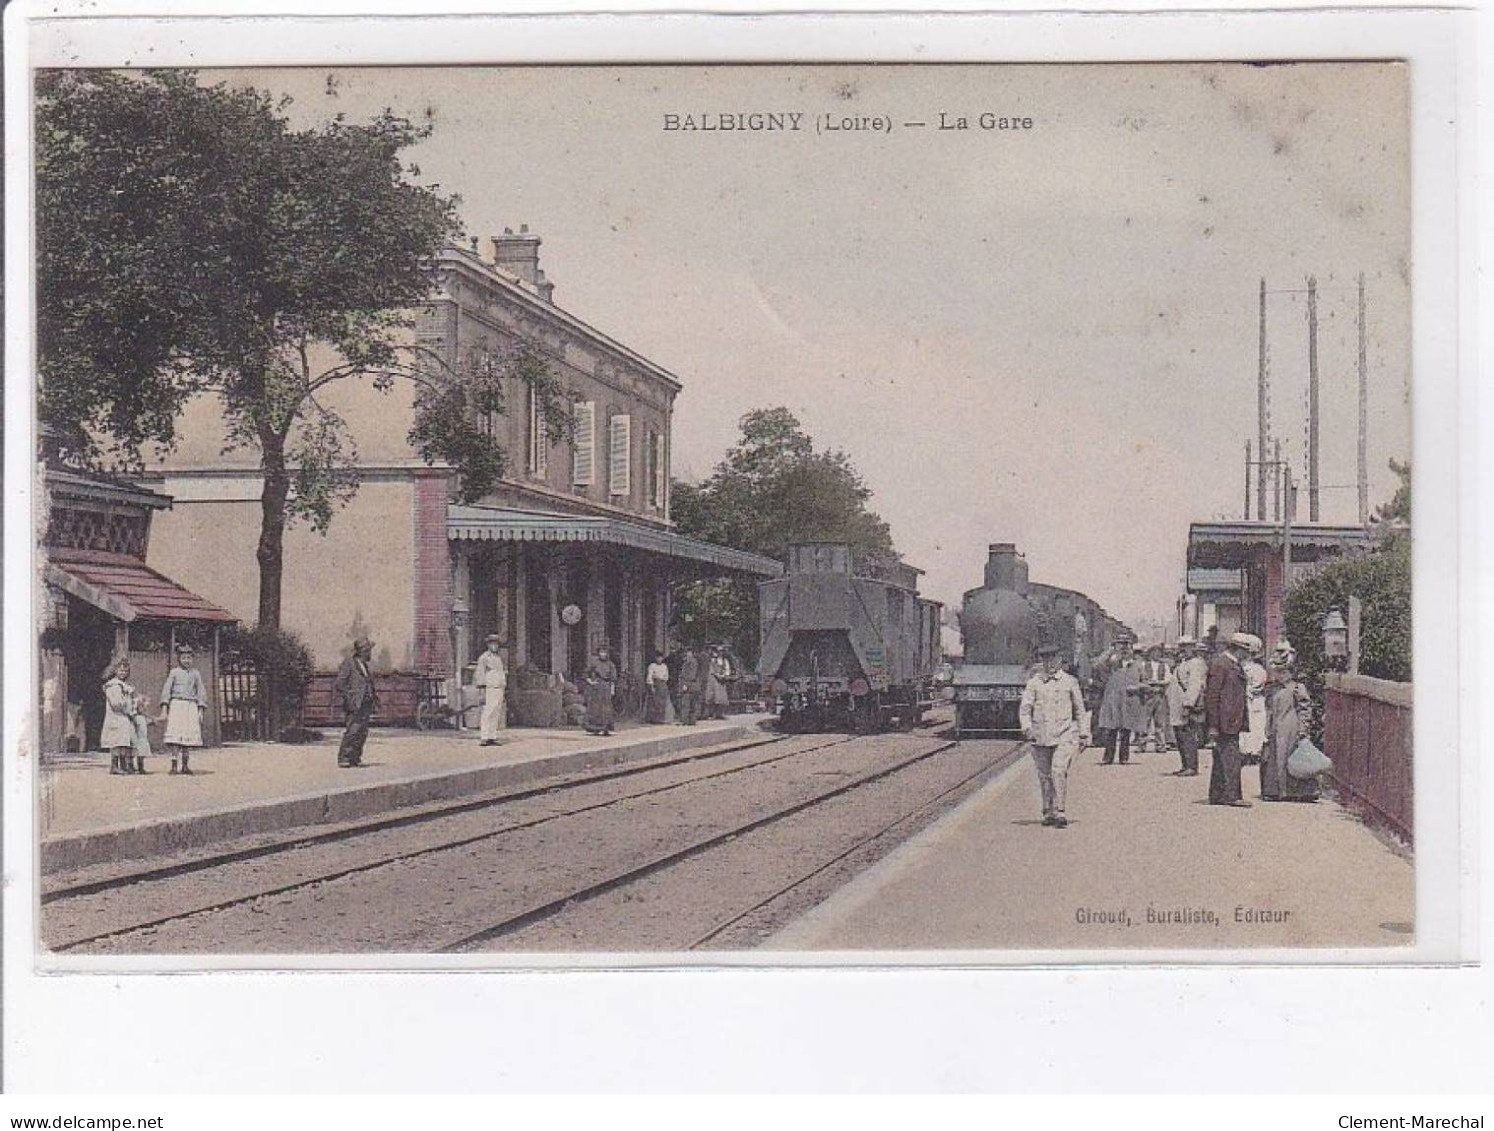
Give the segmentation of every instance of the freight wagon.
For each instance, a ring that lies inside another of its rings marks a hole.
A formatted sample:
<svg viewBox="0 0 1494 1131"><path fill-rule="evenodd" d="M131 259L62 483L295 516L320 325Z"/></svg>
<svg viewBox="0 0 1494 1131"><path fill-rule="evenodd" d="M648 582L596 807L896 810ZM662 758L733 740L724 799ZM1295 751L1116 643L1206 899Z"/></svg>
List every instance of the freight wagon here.
<svg viewBox="0 0 1494 1131"><path fill-rule="evenodd" d="M919 570L903 563L863 559L843 543L799 543L788 548L785 576L760 584L761 646L759 669L766 697L773 703L785 730L851 729L866 731L897 725L908 728L917 724L935 699L935 680L942 662L940 631L942 605L918 596Z"/></svg>

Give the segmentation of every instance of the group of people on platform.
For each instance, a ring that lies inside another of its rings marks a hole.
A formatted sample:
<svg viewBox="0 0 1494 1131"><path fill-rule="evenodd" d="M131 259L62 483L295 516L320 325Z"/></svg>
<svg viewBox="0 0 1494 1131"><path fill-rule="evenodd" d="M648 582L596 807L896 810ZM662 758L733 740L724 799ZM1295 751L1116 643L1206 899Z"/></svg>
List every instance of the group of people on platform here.
<svg viewBox="0 0 1494 1131"><path fill-rule="evenodd" d="M1018 715L1038 772L1044 825L1062 828L1068 824L1065 812L1068 771L1078 753L1093 741L1103 748L1102 765L1129 765L1133 752L1177 750L1181 764L1174 776L1199 776L1199 747L1212 744L1213 754L1208 795L1210 804L1249 808L1242 791L1242 765L1249 760L1260 765L1260 799L1267 801L1314 801L1320 796L1316 773L1294 773L1288 762L1308 732L1312 708L1309 692L1296 676L1296 651L1283 639L1266 658L1261 640L1249 633L1237 633L1205 650L1190 636L1181 637L1172 653L1157 644L1138 657L1131 637L1120 637L1112 650L1094 662L1095 704L1087 705L1079 680L1063 668L1058 644L1048 642L1037 648L1041 666L1024 687Z"/></svg>
<svg viewBox="0 0 1494 1131"><path fill-rule="evenodd" d="M175 666L168 671L159 699L159 711L153 720L148 711L147 700L130 682L131 662L127 655L117 658L111 666L103 687L105 711L99 744L111 754L110 774L148 774L147 761L153 753L147 730L152 721L165 723L163 745L171 760L169 774L194 774L189 763L190 752L203 745L202 721L208 704L205 682L194 664L194 649L184 642L175 648Z"/></svg>
<svg viewBox="0 0 1494 1131"><path fill-rule="evenodd" d="M730 704L730 685L741 677L739 667L723 644L693 650L679 646L667 655L656 652L646 672L646 691L645 721L657 724L695 725L701 718L726 718Z"/></svg>

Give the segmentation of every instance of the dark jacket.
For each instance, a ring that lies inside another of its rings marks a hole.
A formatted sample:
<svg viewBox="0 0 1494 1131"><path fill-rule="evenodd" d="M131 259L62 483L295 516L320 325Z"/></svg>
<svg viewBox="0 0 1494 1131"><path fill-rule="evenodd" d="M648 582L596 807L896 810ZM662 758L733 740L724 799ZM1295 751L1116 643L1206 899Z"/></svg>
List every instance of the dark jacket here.
<svg viewBox="0 0 1494 1131"><path fill-rule="evenodd" d="M378 697L370 669L368 675L364 675L355 657L350 657L342 663L334 684L334 691L340 699L346 712L355 715L361 711L371 712L378 707Z"/></svg>
<svg viewBox="0 0 1494 1131"><path fill-rule="evenodd" d="M701 684L699 662L694 652L686 651L682 655L677 677L677 685L679 691L686 692L698 691Z"/></svg>
<svg viewBox="0 0 1494 1131"><path fill-rule="evenodd" d="M1241 664L1227 653L1221 653L1210 661L1204 695L1206 726L1211 733L1229 736L1248 731L1247 688L1245 675Z"/></svg>

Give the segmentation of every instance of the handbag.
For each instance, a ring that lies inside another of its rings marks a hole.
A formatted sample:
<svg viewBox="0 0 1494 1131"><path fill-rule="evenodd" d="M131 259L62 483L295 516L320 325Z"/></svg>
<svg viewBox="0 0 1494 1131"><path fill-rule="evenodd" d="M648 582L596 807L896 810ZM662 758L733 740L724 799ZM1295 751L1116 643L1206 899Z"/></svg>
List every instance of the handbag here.
<svg viewBox="0 0 1494 1131"><path fill-rule="evenodd" d="M1295 746L1286 761L1286 770L1291 777L1301 780L1310 780L1323 773L1331 771L1333 762L1307 738L1303 737Z"/></svg>

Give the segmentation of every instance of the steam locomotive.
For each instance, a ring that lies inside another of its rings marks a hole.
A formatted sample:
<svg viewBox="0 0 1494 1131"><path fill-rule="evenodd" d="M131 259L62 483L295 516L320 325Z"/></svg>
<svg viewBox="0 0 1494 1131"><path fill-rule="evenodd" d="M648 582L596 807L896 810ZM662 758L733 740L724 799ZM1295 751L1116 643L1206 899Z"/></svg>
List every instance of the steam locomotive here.
<svg viewBox="0 0 1494 1131"><path fill-rule="evenodd" d="M965 592L959 619L964 663L954 669L953 682L957 736L972 731L1007 731L1019 729L1018 710L1023 688L1037 661L1038 643L1048 640L1058 645L1064 664L1088 691L1092 679L1091 658L1105 651L1126 627L1085 594L1055 586L1030 582L1026 562L1013 543L990 544L983 586Z"/></svg>
<svg viewBox="0 0 1494 1131"><path fill-rule="evenodd" d="M920 570L902 563L858 558L850 546L840 543L797 543L788 549L785 576L759 584L761 643L759 674L786 730L852 729L864 732L896 725L915 727L934 700L936 675L942 660L940 633L942 604L918 596Z"/></svg>

